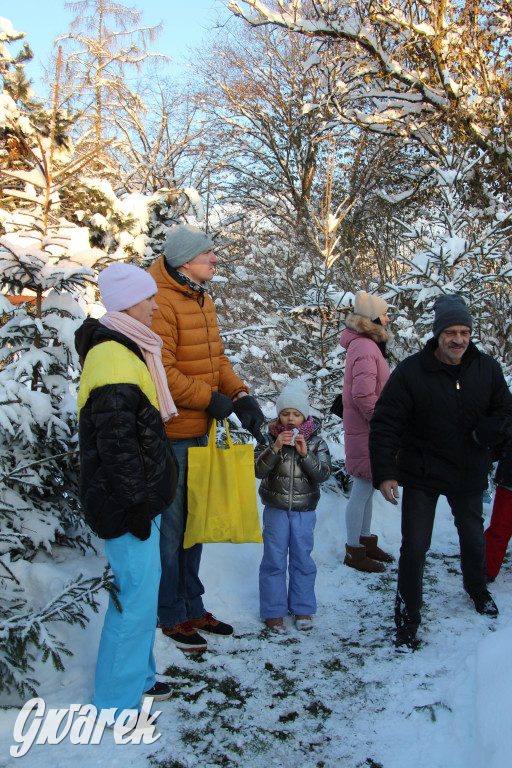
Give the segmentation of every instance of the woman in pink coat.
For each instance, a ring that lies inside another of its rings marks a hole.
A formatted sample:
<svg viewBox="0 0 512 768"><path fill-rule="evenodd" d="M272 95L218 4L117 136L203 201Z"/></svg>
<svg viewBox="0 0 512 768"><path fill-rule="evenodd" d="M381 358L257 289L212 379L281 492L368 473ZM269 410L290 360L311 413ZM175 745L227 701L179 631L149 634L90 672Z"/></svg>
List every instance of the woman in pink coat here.
<svg viewBox="0 0 512 768"><path fill-rule="evenodd" d="M384 570L383 562L391 562L394 558L378 547L378 537L370 533L373 490L368 442L370 422L376 402L390 374L389 366L386 360L386 345L392 337L386 327L390 321L387 314L388 306L385 300L360 290L354 298L354 313L347 317L346 327L341 336L340 343L347 351L343 392L343 416L346 462L347 470L353 478L352 492L346 508L346 520L347 536L345 564L360 571L375 572Z"/></svg>

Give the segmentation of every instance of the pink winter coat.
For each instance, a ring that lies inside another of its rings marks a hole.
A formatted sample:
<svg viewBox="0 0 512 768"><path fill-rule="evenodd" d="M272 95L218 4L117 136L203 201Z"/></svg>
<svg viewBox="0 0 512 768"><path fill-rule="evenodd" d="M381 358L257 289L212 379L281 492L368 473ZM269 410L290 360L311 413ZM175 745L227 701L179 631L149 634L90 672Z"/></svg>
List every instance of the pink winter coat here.
<svg viewBox="0 0 512 768"><path fill-rule="evenodd" d="M346 323L347 327L341 335L340 343L347 351L343 392L343 420L346 462L346 468L351 476L372 481L368 442L370 421L378 398L390 374L390 369L376 342L388 342L392 335L382 326L360 315L353 314L348 316Z"/></svg>

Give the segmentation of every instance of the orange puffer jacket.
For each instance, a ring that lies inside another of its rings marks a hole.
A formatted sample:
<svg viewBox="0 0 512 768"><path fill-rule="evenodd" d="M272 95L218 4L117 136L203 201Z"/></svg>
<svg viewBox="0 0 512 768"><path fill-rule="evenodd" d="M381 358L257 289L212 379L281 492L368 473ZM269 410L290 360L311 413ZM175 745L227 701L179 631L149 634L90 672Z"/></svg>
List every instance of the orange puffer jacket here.
<svg viewBox="0 0 512 768"><path fill-rule="evenodd" d="M159 309L155 312L151 329L163 339L162 360L166 371L169 388L178 410L178 417L169 420L166 425L166 432L169 438L176 439L202 436L208 432L211 420L206 410L211 398L212 391L218 391L231 398L241 391L248 392L248 388L234 372L225 354L218 327L215 307L211 298L204 292L197 292L187 285L182 285L169 274L162 257L151 265L149 271L157 283L158 291L156 298Z"/></svg>

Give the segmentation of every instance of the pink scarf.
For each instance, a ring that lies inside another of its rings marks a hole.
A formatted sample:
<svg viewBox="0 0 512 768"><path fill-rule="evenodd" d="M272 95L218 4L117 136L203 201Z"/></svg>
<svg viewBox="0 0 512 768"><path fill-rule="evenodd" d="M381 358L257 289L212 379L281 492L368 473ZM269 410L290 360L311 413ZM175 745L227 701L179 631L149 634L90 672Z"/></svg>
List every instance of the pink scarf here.
<svg viewBox="0 0 512 768"><path fill-rule="evenodd" d="M155 387L160 411L163 422L167 421L178 413L167 384L167 379L161 357L163 343L160 337L145 325L124 312L118 311L107 311L98 321L108 328L120 332L136 343L142 353Z"/></svg>
<svg viewBox="0 0 512 768"><path fill-rule="evenodd" d="M309 416L302 424L297 427L299 433L303 435L306 441L308 441L315 430L315 424L312 416ZM286 427L280 423L278 417L269 423L268 430L272 436L276 438L280 433L286 430Z"/></svg>

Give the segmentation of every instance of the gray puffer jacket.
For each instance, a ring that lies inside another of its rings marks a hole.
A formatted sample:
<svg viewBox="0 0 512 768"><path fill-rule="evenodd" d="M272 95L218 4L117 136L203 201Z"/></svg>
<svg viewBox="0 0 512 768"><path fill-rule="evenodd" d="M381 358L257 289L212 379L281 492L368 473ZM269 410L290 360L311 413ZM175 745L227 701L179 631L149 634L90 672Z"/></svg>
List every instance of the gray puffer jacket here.
<svg viewBox="0 0 512 768"><path fill-rule="evenodd" d="M293 446L283 446L279 452L275 453L272 448L276 438L269 434L265 435L267 445L259 444L255 450L255 476L262 480L259 490L260 497L264 504L282 509L298 511L311 511L315 509L320 497L319 484L327 480L331 472L331 460L328 447L324 440L316 434L319 426L315 425L315 431L307 442L308 453L302 458Z"/></svg>

